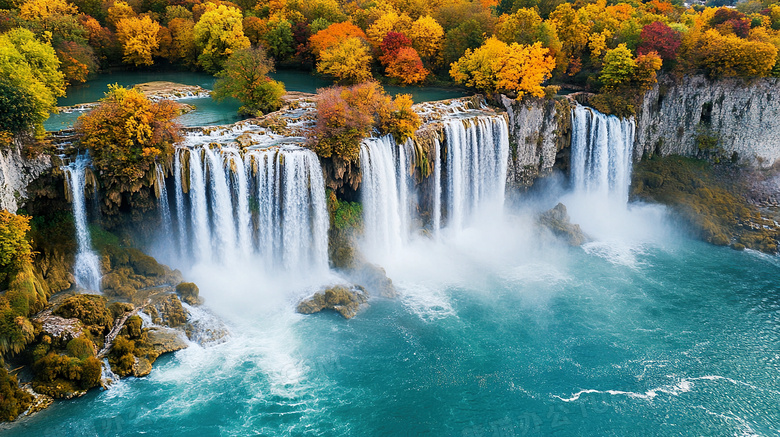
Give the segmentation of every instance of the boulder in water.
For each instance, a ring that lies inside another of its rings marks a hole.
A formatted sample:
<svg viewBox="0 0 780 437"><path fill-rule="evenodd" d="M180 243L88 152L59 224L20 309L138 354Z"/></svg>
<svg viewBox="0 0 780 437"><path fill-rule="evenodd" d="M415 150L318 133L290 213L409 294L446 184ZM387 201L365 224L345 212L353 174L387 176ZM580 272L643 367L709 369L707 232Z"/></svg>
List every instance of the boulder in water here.
<svg viewBox="0 0 780 437"><path fill-rule="evenodd" d="M300 302L296 308L297 312L304 314L311 314L319 312L325 309L330 309L336 311L344 317L348 319L354 317L362 305L367 304L368 298L367 294L361 286L336 285L315 294L311 297Z"/></svg>
<svg viewBox="0 0 780 437"><path fill-rule="evenodd" d="M579 246L586 242L587 238L578 224L572 224L565 205L558 203L555 207L541 214L538 220L539 224L550 230L553 234L566 240L569 245L574 246Z"/></svg>

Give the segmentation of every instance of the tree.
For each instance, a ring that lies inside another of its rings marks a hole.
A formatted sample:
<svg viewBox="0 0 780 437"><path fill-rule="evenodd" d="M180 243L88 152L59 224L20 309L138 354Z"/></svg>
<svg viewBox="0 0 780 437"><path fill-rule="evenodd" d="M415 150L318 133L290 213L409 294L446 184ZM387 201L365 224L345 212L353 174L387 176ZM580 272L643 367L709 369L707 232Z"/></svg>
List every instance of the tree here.
<svg viewBox="0 0 780 437"><path fill-rule="evenodd" d="M135 17L121 19L117 24L117 37L123 48L123 61L126 63L131 63L137 66L153 64L152 53L159 48L159 41L158 34L161 28L159 24L147 16L139 18Z"/></svg>
<svg viewBox="0 0 780 437"><path fill-rule="evenodd" d="M309 42L312 52L316 55L338 44L346 38L355 37L360 38L367 41L367 37L363 30L349 22L338 23L332 24L325 29L321 30L310 37Z"/></svg>
<svg viewBox="0 0 780 437"><path fill-rule="evenodd" d="M132 18L137 16L136 12L133 9L127 2L121 1L115 1L108 9L107 13L108 17L107 19L108 23L116 28L121 20L127 18Z"/></svg>
<svg viewBox="0 0 780 437"><path fill-rule="evenodd" d="M412 23L411 18L405 14L400 15L393 11L380 16L367 30L366 34L370 43L375 47L379 47L386 34L392 31L407 34L409 33Z"/></svg>
<svg viewBox="0 0 780 437"><path fill-rule="evenodd" d="M372 59L369 48L366 45L365 41L357 37L348 37L338 44L327 49L321 52L319 57L320 59L317 65L317 71L335 77L339 82L352 83L357 83L369 80L371 77L370 64Z"/></svg>
<svg viewBox="0 0 780 437"><path fill-rule="evenodd" d="M77 12L77 8L64 0L29 0L21 5L19 12L20 17L26 20L45 20L55 15L75 15Z"/></svg>
<svg viewBox="0 0 780 437"><path fill-rule="evenodd" d="M56 52L61 62L61 70L65 76L65 80L70 84L86 81L88 76L97 70L97 60L93 49L89 46L85 44L81 44L71 41L67 41L60 44L57 48Z"/></svg>
<svg viewBox="0 0 780 437"><path fill-rule="evenodd" d="M261 39L267 49L269 54L274 58L278 60L284 60L289 58L294 52L294 45L292 29L292 25L290 21L275 17L271 17L266 24L265 32L262 34Z"/></svg>
<svg viewBox="0 0 780 437"><path fill-rule="evenodd" d="M608 50L604 58L604 64L599 78L604 85L606 90L613 90L633 79L637 64L631 52L625 44L621 44L614 49Z"/></svg>
<svg viewBox="0 0 780 437"><path fill-rule="evenodd" d="M313 148L318 155L324 158L336 157L347 162L356 161L359 157L361 140L371 135L374 128L381 134L392 134L397 142L402 142L411 137L421 124L420 118L411 108L412 104L411 95L400 95L394 100L388 96L377 82L366 82L352 87L333 87L320 91L317 101L317 120Z"/></svg>
<svg viewBox="0 0 780 437"><path fill-rule="evenodd" d="M734 35L723 35L714 29L710 29L704 33L697 48L698 65L706 71L711 77L732 76L750 77L755 76L765 76L769 75L777 59L778 49L772 44L764 42L746 40Z"/></svg>
<svg viewBox="0 0 780 437"><path fill-rule="evenodd" d="M267 74L274 69L272 60L268 58L263 48L248 48L237 51L229 57L224 70L217 75L219 78L215 84L213 96L216 100L221 100L227 97L233 97L241 101L242 105L238 112L254 115L270 112L279 109L282 102L281 98L285 93L284 85L269 78Z"/></svg>
<svg viewBox="0 0 780 437"><path fill-rule="evenodd" d="M428 76L429 72L423 65L421 58L415 49L411 47L402 47L387 61L386 70L387 75L400 80L403 84L407 85L422 82Z"/></svg>
<svg viewBox="0 0 780 437"><path fill-rule="evenodd" d="M490 93L512 91L516 93L519 100L527 94L536 97L544 97L544 89L541 84L550 77L555 65L554 59L549 55L549 51L539 43L531 45L522 45L515 43L508 45L494 37L490 37L481 48L474 50L467 50L464 56L459 60L451 65L450 74L455 81Z"/></svg>
<svg viewBox="0 0 780 437"><path fill-rule="evenodd" d="M250 47L250 42L243 33L242 16L241 12L236 8L223 5L216 6L212 3L206 3L207 10L201 17L194 27L194 36L196 44L201 53L198 58L200 65L207 71L215 73L222 69L223 64L234 51Z"/></svg>
<svg viewBox="0 0 780 437"><path fill-rule="evenodd" d="M10 87L15 87L21 90L22 96L34 98L34 112L24 117L34 126L38 134L43 134L43 121L47 119L50 113L56 109L56 98L65 95L65 86L64 75L59 70L60 62L50 44L38 41L30 30L18 28L0 35L0 76L8 81Z"/></svg>
<svg viewBox="0 0 780 437"><path fill-rule="evenodd" d="M169 50L170 59L191 66L195 66L197 62L197 49L194 38L194 28L195 24L191 19L175 18L168 23L168 28L171 33L171 46Z"/></svg>
<svg viewBox="0 0 780 437"><path fill-rule="evenodd" d="M386 66L398 53L401 49L411 47L412 43L410 39L401 33L395 32L389 32L385 37L380 46L380 51L381 53L380 60Z"/></svg>
<svg viewBox="0 0 780 437"><path fill-rule="evenodd" d="M19 86L3 75L0 79L0 108L4 108L0 113L0 142L8 141L12 137L18 134L31 131L37 126L42 124L45 118L38 109L38 100L26 88Z"/></svg>
<svg viewBox="0 0 780 437"><path fill-rule="evenodd" d="M5 284L26 265L32 261L32 248L27 237L30 227L29 223L30 217L21 215L17 215L4 210L0 211L0 284Z"/></svg>
<svg viewBox="0 0 780 437"><path fill-rule="evenodd" d="M574 65L581 65L581 60L585 49L589 41L590 28L580 20L580 16L570 3L563 3L557 7L550 15L549 20L555 28L557 34L561 42L563 53L568 62ZM577 71L570 70L569 74L575 74Z"/></svg>
<svg viewBox="0 0 780 437"><path fill-rule="evenodd" d="M429 62L435 59L439 54L442 49L444 35L444 31L442 27L435 19L430 16L422 16L412 23L407 36L412 40L412 47L418 52L419 56Z"/></svg>
<svg viewBox="0 0 780 437"><path fill-rule="evenodd" d="M168 162L173 152L173 144L180 139L178 126L174 120L178 115L177 104L168 100L152 102L136 89L129 89L116 85L111 85L106 95L95 109L79 117L76 124L76 129L80 136L80 144L89 149L95 169L100 173L103 188L107 201L118 206L121 202L121 192L137 192L145 183L148 174L154 171L156 161Z"/></svg>
<svg viewBox="0 0 780 437"><path fill-rule="evenodd" d="M657 21L644 26L640 35L640 44L637 51L640 55L655 51L665 60L673 60L677 57L677 52L682 42L681 34L665 24Z"/></svg>

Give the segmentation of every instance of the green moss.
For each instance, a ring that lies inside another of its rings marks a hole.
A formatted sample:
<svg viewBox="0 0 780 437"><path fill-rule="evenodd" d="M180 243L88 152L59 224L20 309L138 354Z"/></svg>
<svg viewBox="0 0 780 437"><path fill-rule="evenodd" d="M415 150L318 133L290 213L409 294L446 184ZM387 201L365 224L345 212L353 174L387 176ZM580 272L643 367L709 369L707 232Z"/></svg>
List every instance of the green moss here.
<svg viewBox="0 0 780 437"><path fill-rule="evenodd" d="M127 338L135 339L140 338L142 334L142 329L143 321L139 316L135 315L136 316L129 317L125 323L123 330L123 333L129 337Z"/></svg>
<svg viewBox="0 0 780 437"><path fill-rule="evenodd" d="M197 305L199 302L199 290L196 284L189 282L182 282L176 286L176 291L177 293L183 301L191 305Z"/></svg>
<svg viewBox="0 0 780 437"><path fill-rule="evenodd" d="M0 421L10 421L14 420L29 407L32 400L32 396L19 388L18 381L14 375L9 374L5 368L0 365Z"/></svg>
<svg viewBox="0 0 780 437"><path fill-rule="evenodd" d="M105 297L96 295L78 294L67 298L57 307L53 311L54 314L64 318L76 318L89 327L93 334L100 335L108 332L113 323L113 316L110 310L106 306L107 301Z"/></svg>
<svg viewBox="0 0 780 437"><path fill-rule="evenodd" d="M66 349L69 356L84 360L95 355L95 347L93 343L88 339L84 338L75 338L68 342Z"/></svg>
<svg viewBox="0 0 780 437"><path fill-rule="evenodd" d="M769 253L777 253L777 241L780 236L780 231L769 221L763 219L758 209L749 203L743 193L745 189L738 183L733 175L722 175L727 168L714 166L705 160L673 156L663 158L657 157L643 160L636 166L633 176L632 195L636 198L659 202L670 206L678 216L697 237L713 244L722 246L731 245L736 249L750 248Z"/></svg>

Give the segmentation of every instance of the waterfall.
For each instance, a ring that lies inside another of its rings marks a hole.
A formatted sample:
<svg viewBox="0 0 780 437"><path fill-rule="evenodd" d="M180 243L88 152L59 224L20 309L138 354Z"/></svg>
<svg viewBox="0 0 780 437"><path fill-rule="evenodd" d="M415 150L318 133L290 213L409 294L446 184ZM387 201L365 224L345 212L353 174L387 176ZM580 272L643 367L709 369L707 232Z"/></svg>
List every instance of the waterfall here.
<svg viewBox="0 0 780 437"><path fill-rule="evenodd" d="M178 246L180 255L187 253L188 248L187 241L187 227L186 229L187 218L185 214L184 194L182 172L183 172L181 155L184 151L181 149L177 149L174 161L174 176L176 213L177 215Z"/></svg>
<svg viewBox="0 0 780 437"><path fill-rule="evenodd" d="M432 190L429 196L421 196L412 176L416 160L414 144L410 141L399 145L389 136L365 139L361 145L360 160L362 178L361 193L364 216L365 242L373 249L383 253L390 252L404 244L410 234L415 202L419 199L429 199L424 209L431 212L427 225L436 239L442 227L458 229L468 226L476 215L498 216L503 209L509 149L508 123L505 117L474 111L474 115L462 111L453 117L443 120L442 138L434 140L432 182L427 190Z"/></svg>
<svg viewBox="0 0 780 437"><path fill-rule="evenodd" d="M628 201L628 192L630 183L632 160L632 154L635 132L635 122L633 118L622 120L614 116L608 116L593 109L578 105L572 112L573 122L571 169L572 185L577 192L594 193L603 198L609 197L618 199L624 203Z"/></svg>
<svg viewBox="0 0 780 437"><path fill-rule="evenodd" d="M397 146L391 134L379 138L370 138L362 141L360 153L360 166L363 177L361 194L364 214L364 229L366 242L373 248L382 252L392 251L400 247L406 239L410 231L410 207L409 192L412 181L409 156L412 146L409 142Z"/></svg>
<svg viewBox="0 0 780 437"><path fill-rule="evenodd" d="M88 155L78 155L75 160L67 166L60 167L64 172L73 209L78 249L75 259L74 274L77 285L87 290L100 291L100 281L101 277L99 256L92 250L91 236L87 224L85 197L85 181L86 169L90 161Z"/></svg>
<svg viewBox="0 0 780 437"><path fill-rule="evenodd" d="M205 262L220 261L229 262L255 255L262 257L265 263L282 267L288 270L312 269L321 270L327 269L327 241L328 219L324 182L318 158L312 151L295 146L284 146L250 150L243 153L237 148L223 146L214 148L204 145L189 149L189 215L182 211L177 213L177 220L186 222L193 231L193 258ZM184 153L177 153L176 160L183 160ZM179 162L175 167L184 168L183 163ZM181 190L181 184L177 181L177 190Z"/></svg>
<svg viewBox="0 0 780 437"><path fill-rule="evenodd" d="M444 139L446 143L446 176L442 180L447 189L441 194L446 198L447 226L456 229L464 227L477 212L492 215L500 214L504 201L509 148L508 125L504 116L480 116L471 118L446 120L444 128ZM440 210L434 212L434 217L442 215Z"/></svg>
<svg viewBox="0 0 780 437"><path fill-rule="evenodd" d="M157 191L156 194L158 198L158 207L160 214L161 223L165 237L166 242L168 247L170 247L173 241L172 232L173 228L166 184L165 173L161 164L157 163L155 170L156 182L155 182Z"/></svg>

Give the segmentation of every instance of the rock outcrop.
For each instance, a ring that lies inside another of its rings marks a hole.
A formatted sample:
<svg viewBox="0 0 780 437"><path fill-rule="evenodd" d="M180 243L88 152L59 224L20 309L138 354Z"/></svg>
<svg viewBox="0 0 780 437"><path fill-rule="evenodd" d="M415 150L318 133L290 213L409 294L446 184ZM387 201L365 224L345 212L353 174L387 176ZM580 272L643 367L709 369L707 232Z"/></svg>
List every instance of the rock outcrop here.
<svg viewBox="0 0 780 437"><path fill-rule="evenodd" d="M566 208L562 203L558 203L555 207L541 214L538 219L538 223L549 230L558 237L564 239L570 246L579 246L586 242L587 238L578 224L572 224Z"/></svg>
<svg viewBox="0 0 780 437"><path fill-rule="evenodd" d="M367 292L360 286L337 285L316 293L311 297L300 302L297 307L296 311L303 314L311 314L319 312L326 309L334 310L347 319L354 317L362 306L366 304L368 300Z"/></svg>
<svg viewBox="0 0 780 437"><path fill-rule="evenodd" d="M686 77L680 80L667 76L659 79L659 83L645 95L642 107L638 115L634 161L648 154L698 156L703 152L719 152L723 158L730 159L736 151L736 158L760 167L770 167L780 158L780 92L780 79L773 78L747 79L732 78L713 81L701 76Z"/></svg>
<svg viewBox="0 0 780 437"><path fill-rule="evenodd" d="M32 158L25 157L22 152L22 148L18 145L7 150L0 150L0 208L7 210L11 212L16 212L21 202L27 198L27 188L30 183L45 172L52 168L52 160L50 156L42 154Z"/></svg>
<svg viewBox="0 0 780 437"><path fill-rule="evenodd" d="M501 102L508 114L510 135L510 154L507 175L507 189L522 189L532 186L535 179L550 174L560 155L569 146L571 135L571 103L567 98L551 99L525 99L519 102L502 95ZM569 160L563 159L564 164Z"/></svg>

